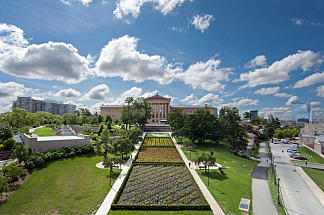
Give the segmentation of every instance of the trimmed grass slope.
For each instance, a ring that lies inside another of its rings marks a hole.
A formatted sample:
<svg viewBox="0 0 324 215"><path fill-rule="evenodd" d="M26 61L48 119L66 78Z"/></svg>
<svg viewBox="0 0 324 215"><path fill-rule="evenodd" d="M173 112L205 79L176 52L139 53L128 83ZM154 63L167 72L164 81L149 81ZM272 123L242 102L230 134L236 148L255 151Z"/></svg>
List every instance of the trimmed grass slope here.
<svg viewBox="0 0 324 215"><path fill-rule="evenodd" d="M215 199L223 210L225 214L245 214L238 209L241 198L246 198L252 200L252 187L251 189L252 180L251 175L253 170L258 163L258 162L251 160L246 159L232 154L227 151L225 142L222 142L218 145L213 145L213 146L206 144L192 149L191 158L193 159L197 156L196 153L200 153L205 152L210 153L211 149L213 149L216 162L222 165L225 175L220 174L219 170L210 170L210 186L208 186L208 174L203 170L197 170L198 174L209 190ZM183 150L188 159L190 158L190 152L185 147L181 150ZM252 215L252 201L250 207L250 212Z"/></svg>
<svg viewBox="0 0 324 215"><path fill-rule="evenodd" d="M42 137L43 136L58 136L52 133L52 128L48 127L41 127L43 128L39 128L34 131L33 134L35 134Z"/></svg>
<svg viewBox="0 0 324 215"><path fill-rule="evenodd" d="M63 215L78 214L91 214L101 203L110 189L107 176L110 171L96 168L96 163L102 161L102 156L84 156L61 160L50 163L47 167L40 170L35 170L30 176L25 184L12 196L4 204L0 205L0 214L12 215L21 214L29 215L30 214L59 214ZM121 170L114 170L114 181L118 176Z"/></svg>
<svg viewBox="0 0 324 215"><path fill-rule="evenodd" d="M308 175L320 188L324 193L324 171L315 169L308 168L302 167L302 168Z"/></svg>
<svg viewBox="0 0 324 215"><path fill-rule="evenodd" d="M300 154L308 159L307 161L310 163L315 163L324 164L324 158L323 158L309 149L305 147L300 147L299 150Z"/></svg>

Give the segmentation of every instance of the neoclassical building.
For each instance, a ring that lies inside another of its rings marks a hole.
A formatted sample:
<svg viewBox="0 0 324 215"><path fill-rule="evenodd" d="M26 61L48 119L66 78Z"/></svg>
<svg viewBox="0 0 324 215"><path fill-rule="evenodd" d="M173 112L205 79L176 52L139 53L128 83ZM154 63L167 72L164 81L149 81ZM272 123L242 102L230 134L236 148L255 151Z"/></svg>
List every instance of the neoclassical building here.
<svg viewBox="0 0 324 215"><path fill-rule="evenodd" d="M171 98L164 97L157 94L151 97L145 98L147 102L151 107L152 105L152 118L150 119L150 123L159 123L166 120L168 115L172 110L173 109L177 108L181 108L183 113L191 114L198 110L206 110L210 111L210 113L215 115L216 117L217 115L217 108L215 107L208 106L207 104L204 106L172 106L170 105L171 101ZM121 111L124 106L122 105L104 105L100 106L100 114L106 118L106 114L111 116L113 120L120 120L121 116Z"/></svg>

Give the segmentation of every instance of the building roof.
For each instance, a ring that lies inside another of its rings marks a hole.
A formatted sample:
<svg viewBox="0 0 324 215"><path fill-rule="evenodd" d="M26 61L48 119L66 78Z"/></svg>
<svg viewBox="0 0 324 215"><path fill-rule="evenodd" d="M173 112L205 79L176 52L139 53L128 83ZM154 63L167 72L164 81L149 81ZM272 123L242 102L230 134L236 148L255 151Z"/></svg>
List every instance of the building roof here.
<svg viewBox="0 0 324 215"><path fill-rule="evenodd" d="M37 141L39 142L46 141L54 141L69 140L82 140L85 138L78 136L48 136L44 137L37 137Z"/></svg>
<svg viewBox="0 0 324 215"><path fill-rule="evenodd" d="M155 95L150 97L144 98L147 100L159 100L157 99L162 100L166 100L171 101L171 98L169 98L158 95L158 93Z"/></svg>
<svg viewBox="0 0 324 215"><path fill-rule="evenodd" d="M189 106L183 105L173 105L170 107L175 108L215 108L217 107L207 106L208 107L204 106L197 106L193 105L191 106L187 105Z"/></svg>
<svg viewBox="0 0 324 215"><path fill-rule="evenodd" d="M316 136L316 140L319 142L324 142L324 136Z"/></svg>
<svg viewBox="0 0 324 215"><path fill-rule="evenodd" d="M104 104L100 107L124 107L124 105L104 105Z"/></svg>

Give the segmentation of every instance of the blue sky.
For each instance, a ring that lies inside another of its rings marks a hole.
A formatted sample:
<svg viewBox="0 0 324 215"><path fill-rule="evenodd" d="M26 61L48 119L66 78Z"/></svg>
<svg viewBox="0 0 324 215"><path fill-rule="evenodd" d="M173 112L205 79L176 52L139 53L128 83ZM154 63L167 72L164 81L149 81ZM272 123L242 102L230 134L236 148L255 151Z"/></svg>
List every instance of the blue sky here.
<svg viewBox="0 0 324 215"><path fill-rule="evenodd" d="M290 104L294 101L313 103L313 118L324 118L324 5L321 0L307 1L263 1L251 0L247 1L219 0L106 0L46 0L10 1L0 0L0 112L8 111L16 97L24 95L42 99L48 98L76 104L80 107L87 107L96 112L102 103L109 104L120 104L128 96L149 96L157 93L172 97L173 104L191 105L236 106L243 111L257 108L262 115L273 114L283 119L291 119Z"/></svg>

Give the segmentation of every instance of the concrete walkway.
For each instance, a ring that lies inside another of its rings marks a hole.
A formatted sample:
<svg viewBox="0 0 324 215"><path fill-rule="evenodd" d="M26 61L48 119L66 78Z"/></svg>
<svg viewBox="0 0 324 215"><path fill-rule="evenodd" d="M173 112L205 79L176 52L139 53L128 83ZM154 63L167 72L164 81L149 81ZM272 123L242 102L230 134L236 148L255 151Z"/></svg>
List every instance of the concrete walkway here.
<svg viewBox="0 0 324 215"><path fill-rule="evenodd" d="M308 163L306 166L305 162L299 163L300 162L296 163L298 162L292 164L295 166L304 167L309 168L321 170L324 170L324 165L322 164Z"/></svg>
<svg viewBox="0 0 324 215"><path fill-rule="evenodd" d="M268 174L269 162L268 157L266 151L266 144L264 143L260 143L259 153L261 162L257 165L253 171L252 176L252 197L253 213L256 215L276 215L278 214L273 202L271 196L270 190L268 184Z"/></svg>
<svg viewBox="0 0 324 215"><path fill-rule="evenodd" d="M313 193L318 200L319 200L320 204L324 207L324 193L318 186L304 171L301 167L297 167L296 169L297 173L298 173L305 183Z"/></svg>
<svg viewBox="0 0 324 215"><path fill-rule="evenodd" d="M136 146L135 144L135 149L132 154L131 158L123 165L122 171L110 190L108 194L102 203L100 207L96 213L96 215L107 215L111 207L111 205L117 193L120 188L123 181L133 161L133 159L136 155L139 149L140 145L141 144L137 144Z"/></svg>
<svg viewBox="0 0 324 215"><path fill-rule="evenodd" d="M250 157L251 157L252 147L253 147L254 139L252 138L253 139L248 138L249 144L248 142L248 147L246 151L246 155Z"/></svg>
<svg viewBox="0 0 324 215"><path fill-rule="evenodd" d="M209 204L212 210L214 215L225 215L224 213L212 195L209 191L206 186L200 178L195 169L191 168L189 168L189 161L181 149L180 145L176 143L175 139L173 138L172 138L180 155L188 168L191 174L194 178L199 187Z"/></svg>

